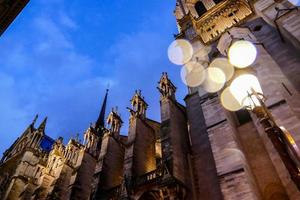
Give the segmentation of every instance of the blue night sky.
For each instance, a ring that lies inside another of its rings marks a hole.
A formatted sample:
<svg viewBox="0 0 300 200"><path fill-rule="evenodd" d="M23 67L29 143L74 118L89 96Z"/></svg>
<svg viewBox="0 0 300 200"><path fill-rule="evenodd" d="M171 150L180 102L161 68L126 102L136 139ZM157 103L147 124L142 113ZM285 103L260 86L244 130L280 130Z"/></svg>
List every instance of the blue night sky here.
<svg viewBox="0 0 300 200"><path fill-rule="evenodd" d="M75 0L71 1L63 0L32 0L0 38L0 148L0 153L7 149L29 124L37 113L40 115L37 125L48 115L48 121L46 133L53 138L63 136L66 142L70 137L79 132L81 136L90 123L95 121L98 115L105 91L109 83L110 87L107 114L113 106L118 106L124 123L122 133L126 134L129 113L126 109L135 89L141 89L149 105L148 117L159 121L159 94L156 87L162 71L167 71L170 77L178 87L177 98L181 103L186 90L180 79L180 67L171 64L167 57L167 48L173 40L173 34L177 32L173 10L175 6L175 0L152 0L148 1L132 0Z"/></svg>

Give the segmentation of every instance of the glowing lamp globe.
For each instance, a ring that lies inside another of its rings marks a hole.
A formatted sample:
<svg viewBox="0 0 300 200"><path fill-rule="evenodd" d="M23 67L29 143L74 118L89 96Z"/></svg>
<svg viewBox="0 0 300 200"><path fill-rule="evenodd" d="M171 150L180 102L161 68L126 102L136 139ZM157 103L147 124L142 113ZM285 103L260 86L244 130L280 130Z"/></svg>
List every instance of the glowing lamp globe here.
<svg viewBox="0 0 300 200"><path fill-rule="evenodd" d="M190 61L193 55L193 48L189 41L182 39L176 39L178 40L173 41L169 47L168 50L168 57L171 62L177 65L183 65Z"/></svg>
<svg viewBox="0 0 300 200"><path fill-rule="evenodd" d="M228 52L229 62L233 65L238 68L245 68L253 64L257 56L257 50L255 46L255 45L248 41L244 40L240 40L233 43Z"/></svg>
<svg viewBox="0 0 300 200"><path fill-rule="evenodd" d="M235 79L234 79L230 86L230 90L235 99L244 107L252 108L258 105L260 105L259 100L253 96L250 97L249 95L252 95L254 91L261 94L263 93L259 82L256 76L255 76L251 74L246 74L244 75L239 76Z"/></svg>

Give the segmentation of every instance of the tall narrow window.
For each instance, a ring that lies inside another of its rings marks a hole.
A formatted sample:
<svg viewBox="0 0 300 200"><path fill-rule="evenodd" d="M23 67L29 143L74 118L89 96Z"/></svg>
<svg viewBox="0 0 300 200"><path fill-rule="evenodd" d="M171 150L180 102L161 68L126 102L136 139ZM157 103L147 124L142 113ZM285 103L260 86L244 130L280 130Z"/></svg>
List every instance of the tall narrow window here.
<svg viewBox="0 0 300 200"><path fill-rule="evenodd" d="M206 9L204 5L201 1L198 1L195 5L195 10L196 10L199 17L200 17L204 14L205 14L207 10Z"/></svg>

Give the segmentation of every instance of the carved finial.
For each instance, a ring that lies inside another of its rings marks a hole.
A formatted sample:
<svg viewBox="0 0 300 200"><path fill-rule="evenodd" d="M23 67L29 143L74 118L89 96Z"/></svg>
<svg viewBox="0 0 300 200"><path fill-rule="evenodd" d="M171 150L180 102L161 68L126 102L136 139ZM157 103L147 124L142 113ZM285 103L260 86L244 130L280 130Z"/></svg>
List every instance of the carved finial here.
<svg viewBox="0 0 300 200"><path fill-rule="evenodd" d="M144 117L146 116L146 112L148 105L145 101L143 96L141 94L141 90L136 90L136 92L132 99L131 100L132 109L131 110L131 114L135 113L135 115L139 116Z"/></svg>
<svg viewBox="0 0 300 200"><path fill-rule="evenodd" d="M46 116L38 128L39 131L44 133L45 131L47 121L47 117Z"/></svg>
<svg viewBox="0 0 300 200"><path fill-rule="evenodd" d="M34 125L36 122L38 118L38 114L36 114L31 124Z"/></svg>
<svg viewBox="0 0 300 200"><path fill-rule="evenodd" d="M168 77L168 76L167 72L163 72L159 82L157 83L159 84L157 88L158 88L158 89L161 94L161 98L165 98L166 97L170 98L175 99L175 96L176 88L173 84Z"/></svg>
<svg viewBox="0 0 300 200"><path fill-rule="evenodd" d="M123 122L121 118L117 112L113 111L109 114L109 115L107 119L107 123L109 126L109 128L108 128L113 135L118 135L120 133L120 129L122 125ZM118 109L117 107L113 110L117 110Z"/></svg>

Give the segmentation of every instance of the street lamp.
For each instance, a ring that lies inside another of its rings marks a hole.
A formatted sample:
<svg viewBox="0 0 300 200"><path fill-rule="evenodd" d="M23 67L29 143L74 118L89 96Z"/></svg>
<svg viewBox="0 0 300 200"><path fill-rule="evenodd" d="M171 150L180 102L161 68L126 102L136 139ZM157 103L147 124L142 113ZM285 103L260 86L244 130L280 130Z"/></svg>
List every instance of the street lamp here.
<svg viewBox="0 0 300 200"><path fill-rule="evenodd" d="M266 99L263 94L260 84L256 76L251 74L244 74L235 78L230 84L229 89L232 95L239 104L256 115L260 123L264 129L271 141L288 171L292 179L300 191L300 175L299 162L300 164L299 150L296 145L291 136L285 129L279 127L276 123L273 117L265 104ZM238 64L240 68L244 68L250 66L255 61L256 55L256 50L252 50L254 45L247 41L239 41L234 43L229 49L228 56L231 63L236 66ZM248 55L248 58L244 57Z"/></svg>
<svg viewBox="0 0 300 200"><path fill-rule="evenodd" d="M257 99L253 98L249 98L249 94L252 94L254 90L257 94L261 94L263 93L259 82L256 76L251 74L243 74L234 79L231 84L229 88L234 97L242 107L253 109L257 106L261 104L260 103Z"/></svg>
<svg viewBox="0 0 300 200"><path fill-rule="evenodd" d="M253 44L249 41L244 40L240 40L235 42L231 45L231 46L228 51L228 55L230 63L236 67L239 68L245 68L251 65L255 60L257 56L257 50L254 44Z"/></svg>
<svg viewBox="0 0 300 200"><path fill-rule="evenodd" d="M181 71L181 75L184 83L190 87L202 86L200 88L210 93L214 93L222 89L226 82L231 82L230 86L224 89L221 94L221 102L224 108L230 111L237 111L243 108L245 108L255 114L271 141L288 171L299 191L300 189L300 151L290 133L282 127L279 127L276 123L272 115L265 104L266 99L264 95L258 79L254 74L246 73L253 70L245 70L255 62L257 55L257 50L255 45L249 41L243 40L239 40L232 43L228 50L228 58L218 58L211 62L208 68L204 69L204 67L197 62L191 61L193 50L191 45L188 45L188 41L176 41L171 44L168 50L170 60L176 64L185 64ZM234 76L234 67L239 69L239 73ZM232 80L229 80L233 77L236 77ZM241 73L241 75L236 76Z"/></svg>

